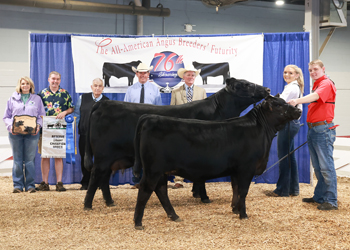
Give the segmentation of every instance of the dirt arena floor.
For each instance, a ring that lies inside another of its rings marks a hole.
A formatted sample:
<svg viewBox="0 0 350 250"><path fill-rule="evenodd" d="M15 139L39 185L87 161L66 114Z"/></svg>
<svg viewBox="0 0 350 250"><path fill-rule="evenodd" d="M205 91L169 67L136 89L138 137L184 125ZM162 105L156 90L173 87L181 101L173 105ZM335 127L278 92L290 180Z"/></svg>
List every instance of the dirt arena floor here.
<svg viewBox="0 0 350 250"><path fill-rule="evenodd" d="M251 184L246 203L249 220L241 220L231 212L230 204L232 195L230 183L207 183L208 194L213 202L209 204L202 204L199 199L191 198L191 184L186 184L184 189L168 189L170 199L182 222L174 222L168 219L155 194L153 194L146 207L143 222L145 229L140 231L134 229L133 216L138 191L127 185L111 187L112 196L116 203L116 207L106 207L100 190L95 197L92 211L83 211L83 202L86 191L79 191L80 185L66 185L67 192L56 192L54 186L50 186L52 191L44 192L13 194L12 177L0 177L0 249L149 249L153 250L158 249L261 249L350 249L350 178L338 178L339 211L319 211L315 205L302 203L302 198L312 196L313 187L306 184L300 184L301 192L299 197L277 198L267 197L264 192L274 189L275 185L261 184Z"/></svg>

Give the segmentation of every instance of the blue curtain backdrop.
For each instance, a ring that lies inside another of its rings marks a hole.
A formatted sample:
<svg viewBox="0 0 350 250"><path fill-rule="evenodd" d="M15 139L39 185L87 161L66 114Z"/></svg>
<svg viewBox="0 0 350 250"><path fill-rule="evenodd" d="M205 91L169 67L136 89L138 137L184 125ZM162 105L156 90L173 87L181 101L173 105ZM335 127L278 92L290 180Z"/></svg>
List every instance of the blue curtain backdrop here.
<svg viewBox="0 0 350 250"><path fill-rule="evenodd" d="M301 68L303 72L305 85L304 90L304 95L310 94L310 83L308 71L309 55L309 33L272 33L270 34L264 34L264 45L263 68L263 85L270 88L272 94L282 93L285 85L283 74L284 67L289 64L294 64ZM276 183L279 175L278 164L274 167L270 169L268 168L278 161L277 151L276 136L271 148L266 174L256 177L255 181L258 183ZM310 183L310 159L307 145L304 145L302 148L296 151L296 158L298 163L299 177L299 181L303 183ZM295 148L302 144L307 140L307 128L306 123L307 105L303 105L303 113L299 123L306 124L301 127L299 132L295 138Z"/></svg>
<svg viewBox="0 0 350 250"><path fill-rule="evenodd" d="M71 95L75 104L81 93L75 93L74 71L71 44L71 34L36 34L34 33L30 35L31 48L30 69L30 75L35 84L36 93L48 86L48 75L52 70L61 73L61 82L60 87L66 89ZM309 93L310 86L308 74L309 50L309 33L265 33L264 38L263 79L263 85L270 88L273 95L282 92L285 85L282 72L285 66L289 64L295 64L301 68L305 75L305 95ZM299 172L300 182L305 183L310 183L310 164L308 148L305 146L296 152L296 155L299 166ZM75 164L67 164L64 160L63 183L66 184L80 183L81 179L80 160L80 156L78 151ZM110 184L112 185L133 184L131 169L127 169L124 173L120 171L111 177ZM276 183L278 176L278 164L262 175L253 179L257 183ZM306 141L307 127L303 126L297 136L294 144L298 146ZM267 169L278 160L277 153L276 143L274 138ZM42 180L41 175L40 155L38 153L35 158L36 174L35 182L39 184ZM56 179L53 160L51 159L49 179L49 184L56 184ZM123 101L125 94L118 93L114 94L108 93L106 96L113 100ZM163 105L170 105L171 94L162 94ZM300 122L306 124L307 105L303 105L304 111ZM186 35L189 36L227 36L248 35L246 34L227 34L223 35ZM212 181L230 181L229 177L210 180ZM110 37L136 37L134 36L117 36L107 35ZM242 112L242 115L246 114L252 107ZM254 68L251 73L254 74ZM212 93L207 94L209 97Z"/></svg>

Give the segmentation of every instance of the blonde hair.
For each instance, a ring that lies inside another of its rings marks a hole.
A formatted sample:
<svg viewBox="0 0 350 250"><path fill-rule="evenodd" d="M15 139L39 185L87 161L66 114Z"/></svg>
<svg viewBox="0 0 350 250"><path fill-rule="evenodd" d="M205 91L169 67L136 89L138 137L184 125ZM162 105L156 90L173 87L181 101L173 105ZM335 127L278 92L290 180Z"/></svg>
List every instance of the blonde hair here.
<svg viewBox="0 0 350 250"><path fill-rule="evenodd" d="M35 87L33 82L32 79L26 76L22 76L24 77L19 78L16 88L16 92L21 94L22 90L21 89L21 81L24 80L28 83L30 84L30 89L29 93L34 94Z"/></svg>
<svg viewBox="0 0 350 250"><path fill-rule="evenodd" d="M59 75L60 79L61 78L61 74L56 71L53 71L49 73L49 78L50 78L52 74Z"/></svg>
<svg viewBox="0 0 350 250"><path fill-rule="evenodd" d="M323 62L319 59L318 59L311 61L308 65L310 66L316 64L319 66L321 67L319 68L323 68L324 66Z"/></svg>
<svg viewBox="0 0 350 250"><path fill-rule="evenodd" d="M293 68L295 70L296 74L300 75L299 76L296 80L297 80L299 87L301 91L301 94L305 93L304 92L304 79L302 70L297 66L295 65L287 65L286 67L285 65L285 70L288 67Z"/></svg>

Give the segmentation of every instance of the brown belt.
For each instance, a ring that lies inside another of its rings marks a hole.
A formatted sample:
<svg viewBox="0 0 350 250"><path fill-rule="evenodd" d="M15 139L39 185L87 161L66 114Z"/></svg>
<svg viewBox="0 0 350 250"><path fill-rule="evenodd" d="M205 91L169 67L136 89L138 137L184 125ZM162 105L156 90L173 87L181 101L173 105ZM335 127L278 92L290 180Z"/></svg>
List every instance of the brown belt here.
<svg viewBox="0 0 350 250"><path fill-rule="evenodd" d="M321 121L320 122L310 123L309 122L307 123L309 128L316 127L317 126L329 124L333 122L334 121L329 122Z"/></svg>

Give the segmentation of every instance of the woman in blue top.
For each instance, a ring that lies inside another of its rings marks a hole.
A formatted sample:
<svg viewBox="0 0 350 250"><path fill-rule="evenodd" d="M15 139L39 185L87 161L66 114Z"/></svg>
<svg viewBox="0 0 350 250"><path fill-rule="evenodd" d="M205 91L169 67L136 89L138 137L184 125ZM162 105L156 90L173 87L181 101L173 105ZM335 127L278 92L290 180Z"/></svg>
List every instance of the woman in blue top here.
<svg viewBox="0 0 350 250"><path fill-rule="evenodd" d="M7 102L7 104L3 119L9 133L9 140L11 145L13 156L13 168L12 173L14 189L12 193L19 193L23 192L23 189L31 193L35 192L35 169L34 160L37 148L39 136L38 132L42 124L42 118L45 114L44 107L40 97L34 93L34 82L28 77L21 77L18 81L15 92L12 95ZM37 125L33 134L20 134L14 133L12 129L13 119L15 115L19 116L24 115L33 116L37 118Z"/></svg>
<svg viewBox="0 0 350 250"><path fill-rule="evenodd" d="M278 197L299 196L299 182L298 167L294 153L284 159L279 164L279 177L276 185L276 189L272 192L266 194L269 196ZM290 100L302 97L304 90L304 82L302 70L295 65L288 65L284 68L283 77L287 84L284 89L280 97L287 102ZM299 120L294 120L286 124L286 125L283 129L278 132L277 139L278 159L282 158L294 150L294 139L300 128L300 124ZM300 103L297 107L302 111L302 106Z"/></svg>

